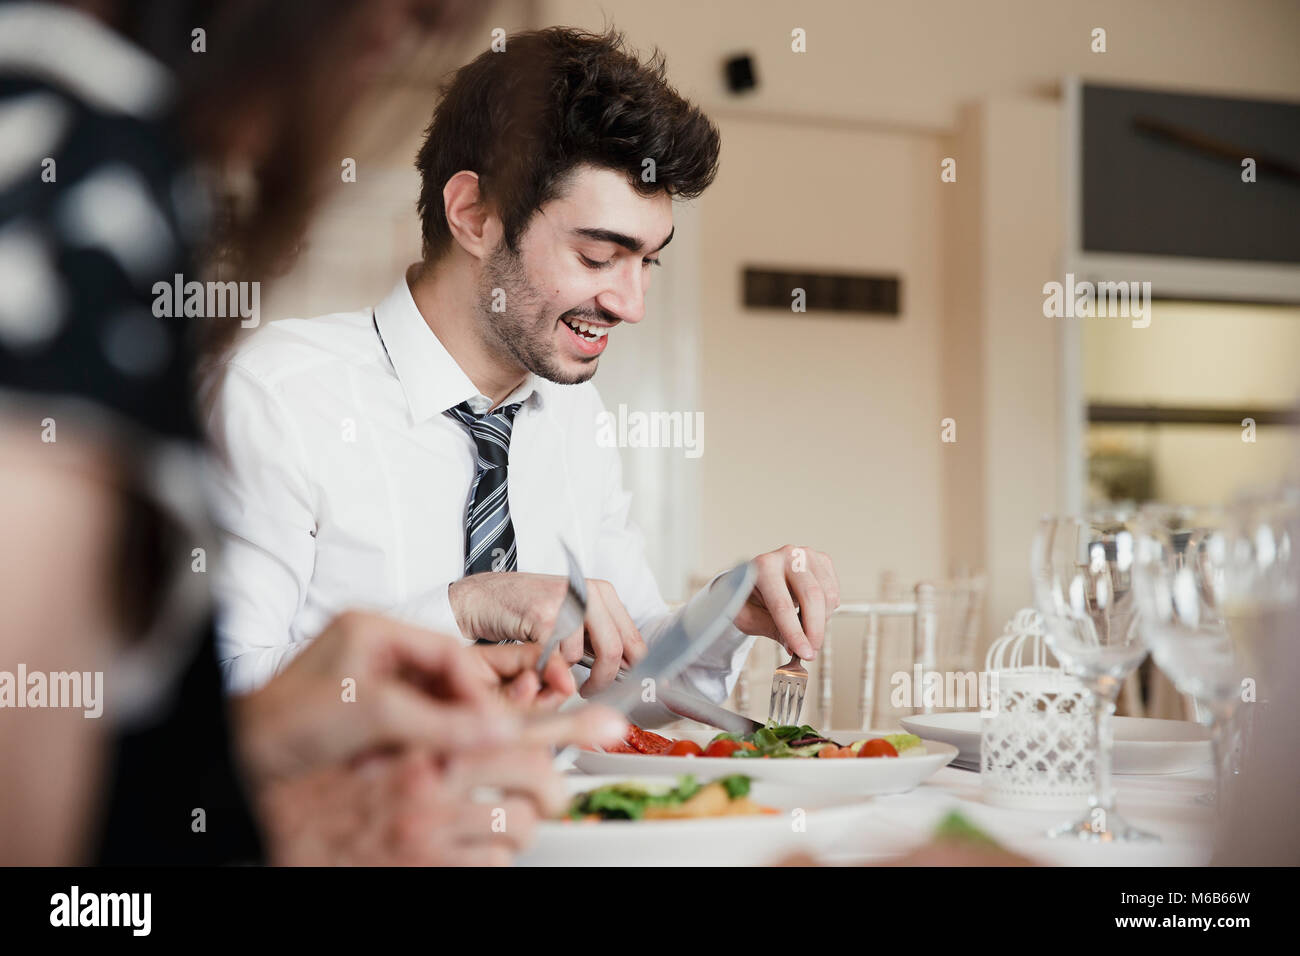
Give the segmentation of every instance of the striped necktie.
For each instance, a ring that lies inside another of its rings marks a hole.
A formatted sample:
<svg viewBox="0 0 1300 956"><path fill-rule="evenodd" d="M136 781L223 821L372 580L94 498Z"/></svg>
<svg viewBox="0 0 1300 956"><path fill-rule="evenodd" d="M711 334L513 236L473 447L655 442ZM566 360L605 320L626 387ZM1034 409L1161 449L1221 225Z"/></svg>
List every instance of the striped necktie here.
<svg viewBox="0 0 1300 956"><path fill-rule="evenodd" d="M507 478L508 453L513 420L522 403L515 403L482 415L474 414L467 401L445 411L468 430L476 445L476 466L466 518L464 574L468 575L488 571L516 571L517 559L514 532L508 509Z"/></svg>

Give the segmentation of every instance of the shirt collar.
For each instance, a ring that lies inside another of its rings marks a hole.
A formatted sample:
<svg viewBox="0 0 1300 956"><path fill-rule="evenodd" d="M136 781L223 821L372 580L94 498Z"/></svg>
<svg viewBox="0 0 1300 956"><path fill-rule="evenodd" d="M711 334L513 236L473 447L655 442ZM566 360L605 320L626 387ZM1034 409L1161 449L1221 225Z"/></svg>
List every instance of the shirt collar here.
<svg viewBox="0 0 1300 956"><path fill-rule="evenodd" d="M467 402L477 415L491 409L491 400L480 392L433 332L416 306L406 280L402 276L387 297L374 308L374 319L381 341L406 398L413 419L417 424L433 417L462 402ZM500 404L523 403L536 407L541 405L547 382L530 372L522 383Z"/></svg>

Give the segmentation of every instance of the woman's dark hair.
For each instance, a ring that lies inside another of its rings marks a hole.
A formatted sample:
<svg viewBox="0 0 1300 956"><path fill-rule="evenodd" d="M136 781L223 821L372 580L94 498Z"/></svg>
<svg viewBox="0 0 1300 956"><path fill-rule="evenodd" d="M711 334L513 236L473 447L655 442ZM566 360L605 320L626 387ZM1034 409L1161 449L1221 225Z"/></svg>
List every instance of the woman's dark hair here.
<svg viewBox="0 0 1300 956"><path fill-rule="evenodd" d="M451 238L442 195L446 182L460 170L478 173L480 190L502 219L505 243L512 252L535 210L561 193L577 166L588 164L625 173L631 185L646 196L662 192L691 199L704 191L716 176L720 143L718 130L701 111L678 94L666 81L664 58L658 51L646 62L626 50L620 32L593 34L570 28L557 27L509 36L502 52L487 51L453 74L435 111L415 163L423 179L418 203L426 261L436 260L448 249Z"/></svg>
<svg viewBox="0 0 1300 956"><path fill-rule="evenodd" d="M330 184L338 183L340 140L366 87L353 77L353 64L369 55L364 26L383 12L364 0L119 0L98 10L115 29L164 64L177 79L172 125L190 152L220 162L253 116L270 115L270 140L251 169L252 196L218 195L211 235L197 254L214 278L272 278L289 266L310 217ZM428 37L460 38L480 19L475 0L386 0L386 6L401 11L418 33ZM219 360L239 333L238 321L206 321L200 328L201 349L208 362ZM204 31L204 52L195 50L195 30ZM393 55L383 60L392 69Z"/></svg>
<svg viewBox="0 0 1300 956"><path fill-rule="evenodd" d="M224 201L218 212L217 233L203 253L241 271L267 274L293 248L320 193L323 166L340 124L329 119L344 91L328 86L331 60L346 56L349 23L361 6L352 0L124 0L115 8L118 29L161 62L176 76L176 93L173 127L194 154L219 161L255 111L266 110L274 116L272 138L263 159L250 170L256 188L251 204L236 218ZM200 29L205 33L203 52L195 52L193 33Z"/></svg>

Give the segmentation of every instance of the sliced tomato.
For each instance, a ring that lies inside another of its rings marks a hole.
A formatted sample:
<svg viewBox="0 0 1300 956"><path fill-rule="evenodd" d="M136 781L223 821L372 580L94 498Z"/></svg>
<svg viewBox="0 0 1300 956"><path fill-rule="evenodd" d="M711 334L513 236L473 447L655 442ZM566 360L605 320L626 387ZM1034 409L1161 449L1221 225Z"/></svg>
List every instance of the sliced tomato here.
<svg viewBox="0 0 1300 956"><path fill-rule="evenodd" d="M668 756L701 756L704 752L700 745L691 740L677 740L667 752Z"/></svg>
<svg viewBox="0 0 1300 956"><path fill-rule="evenodd" d="M646 754L659 754L667 752L676 741L642 729L632 724L624 741L635 752Z"/></svg>
<svg viewBox="0 0 1300 956"><path fill-rule="evenodd" d="M643 744L643 753L650 754L665 754L678 742L673 739L646 732Z"/></svg>
<svg viewBox="0 0 1300 956"><path fill-rule="evenodd" d="M862 747L858 757L898 757L897 750L886 740L882 738L877 738L867 741Z"/></svg>

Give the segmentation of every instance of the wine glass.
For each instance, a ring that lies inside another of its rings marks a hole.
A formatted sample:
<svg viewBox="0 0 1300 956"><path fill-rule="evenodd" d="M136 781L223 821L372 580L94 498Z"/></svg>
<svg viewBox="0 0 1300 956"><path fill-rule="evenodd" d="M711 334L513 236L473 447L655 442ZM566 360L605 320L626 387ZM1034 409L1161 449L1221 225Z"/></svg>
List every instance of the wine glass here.
<svg viewBox="0 0 1300 956"><path fill-rule="evenodd" d="M1238 747L1233 735L1241 696L1242 669L1224 618L1226 567L1234 532L1228 512L1221 508L1148 504L1141 510L1136 524L1137 544L1132 579L1143 635L1157 664L1179 690L1194 697L1199 710L1208 713L1216 771L1215 794L1203 795L1223 807L1230 780L1238 771Z"/></svg>
<svg viewBox="0 0 1300 956"><path fill-rule="evenodd" d="M1126 677L1139 665L1148 652L1139 630L1131 583L1135 539L1128 511L1109 511L1086 517L1045 516L1041 521L1031 550L1031 572L1036 602L1046 628L1046 641L1061 662L1077 675L1091 693L1094 704L1096 763L1094 791L1084 816L1049 831L1050 837L1073 836L1088 843L1132 842L1159 839L1128 824L1116 810L1111 775L1113 740L1111 723L1116 697Z"/></svg>
<svg viewBox="0 0 1300 956"><path fill-rule="evenodd" d="M1293 645L1297 635L1295 617L1300 601L1300 485L1286 484L1263 491L1240 495L1229 505L1223 580L1224 614L1228 633L1240 668L1235 689L1239 699L1237 735L1241 737L1242 759L1248 761L1251 727L1256 717L1265 718L1269 700L1292 693L1292 688L1275 684L1275 677L1297 650Z"/></svg>

